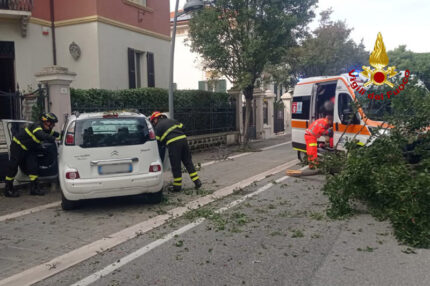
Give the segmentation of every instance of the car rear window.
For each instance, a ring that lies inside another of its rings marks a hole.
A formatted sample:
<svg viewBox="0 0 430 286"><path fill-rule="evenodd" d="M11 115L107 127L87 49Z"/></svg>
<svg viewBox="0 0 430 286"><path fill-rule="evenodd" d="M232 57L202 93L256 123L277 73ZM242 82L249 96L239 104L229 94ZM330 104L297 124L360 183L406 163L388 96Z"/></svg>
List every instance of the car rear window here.
<svg viewBox="0 0 430 286"><path fill-rule="evenodd" d="M148 127L145 119L140 117L136 118L102 118L79 120L76 123L75 135L76 144L83 148L119 146L143 144L150 139Z"/></svg>

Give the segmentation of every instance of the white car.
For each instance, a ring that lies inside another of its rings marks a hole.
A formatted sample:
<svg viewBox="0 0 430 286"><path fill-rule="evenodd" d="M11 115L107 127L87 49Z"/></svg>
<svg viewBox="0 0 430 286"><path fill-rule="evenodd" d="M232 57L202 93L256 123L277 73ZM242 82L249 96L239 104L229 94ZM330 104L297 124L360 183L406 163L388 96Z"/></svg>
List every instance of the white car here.
<svg viewBox="0 0 430 286"><path fill-rule="evenodd" d="M58 166L59 171L58 175L62 192L62 208L66 210L74 208L79 200L134 195L147 193L154 203L162 200L163 178L163 168L153 127L145 116L141 114L128 112L111 112L109 113L88 113L71 115L65 124L63 132L63 139L59 147Z"/></svg>

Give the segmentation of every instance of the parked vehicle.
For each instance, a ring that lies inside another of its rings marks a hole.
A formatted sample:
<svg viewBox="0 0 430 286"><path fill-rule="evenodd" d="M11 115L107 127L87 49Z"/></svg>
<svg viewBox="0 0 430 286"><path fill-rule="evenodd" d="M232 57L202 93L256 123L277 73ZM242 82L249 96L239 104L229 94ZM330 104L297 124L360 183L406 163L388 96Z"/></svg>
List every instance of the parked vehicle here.
<svg viewBox="0 0 430 286"><path fill-rule="evenodd" d="M323 117L323 106L326 101L330 100L334 97L333 127L334 137L333 144L339 147L336 149L344 150L344 144L347 140L356 139L359 145L363 145L367 143L372 133L376 132L380 126L387 127L380 119L380 111L376 108L368 109L358 108L358 111L354 113L354 106L353 102L356 102L355 94L346 77L340 76L327 77L317 77L302 79L296 86L294 90L292 108L292 143L294 150L298 151L298 156L301 160L306 152L305 131L314 120ZM321 143L324 142L324 138L320 137Z"/></svg>
<svg viewBox="0 0 430 286"><path fill-rule="evenodd" d="M0 181L4 182L8 166L8 162L10 154L10 147L13 137L26 127L33 123L29 121L19 120L1 120L0 123ZM37 155L39 163L39 181L49 181L56 182L58 175L57 146L55 143L42 143ZM15 178L14 184L30 183L30 180L20 168Z"/></svg>
<svg viewBox="0 0 430 286"><path fill-rule="evenodd" d="M147 193L155 203L162 200L163 176L163 168L153 128L148 119L142 114L127 112L110 113L97 113L75 114L70 116L65 124L63 132L63 140L59 147L59 178L62 194L62 207L67 210L75 207L79 200L134 195Z"/></svg>

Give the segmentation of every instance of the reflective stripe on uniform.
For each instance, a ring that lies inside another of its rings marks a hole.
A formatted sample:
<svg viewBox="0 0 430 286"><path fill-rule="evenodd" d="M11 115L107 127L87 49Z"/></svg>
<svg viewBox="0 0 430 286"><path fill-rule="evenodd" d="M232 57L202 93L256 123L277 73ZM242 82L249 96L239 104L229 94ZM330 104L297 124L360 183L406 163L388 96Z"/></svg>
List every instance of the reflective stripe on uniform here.
<svg viewBox="0 0 430 286"><path fill-rule="evenodd" d="M196 177L191 177L191 179L193 182L199 179L199 176L194 176Z"/></svg>
<svg viewBox="0 0 430 286"><path fill-rule="evenodd" d="M10 177L6 176L5 179L7 181L13 181L14 179L14 177Z"/></svg>
<svg viewBox="0 0 430 286"><path fill-rule="evenodd" d="M182 186L182 182L173 182L173 186Z"/></svg>
<svg viewBox="0 0 430 286"><path fill-rule="evenodd" d="M192 173L188 174L190 175L190 177L196 176L197 174L197 172Z"/></svg>
<svg viewBox="0 0 430 286"><path fill-rule="evenodd" d="M174 125L167 130L161 137L160 141L163 141L170 132L177 128L182 128L183 126L183 125L181 122L180 124Z"/></svg>
<svg viewBox="0 0 430 286"><path fill-rule="evenodd" d="M308 144L308 146L313 147L314 146L318 146L318 144L316 143L312 143Z"/></svg>
<svg viewBox="0 0 430 286"><path fill-rule="evenodd" d="M171 139L166 142L166 145L170 145L169 144L178 140L186 138L186 135L182 135L175 137Z"/></svg>
<svg viewBox="0 0 430 286"><path fill-rule="evenodd" d="M357 145L362 146L364 146L366 144L362 142L357 142Z"/></svg>
<svg viewBox="0 0 430 286"><path fill-rule="evenodd" d="M174 182L181 182L182 181L182 177L178 178L174 178Z"/></svg>
<svg viewBox="0 0 430 286"><path fill-rule="evenodd" d="M28 150L26 146L21 143L16 137L13 137L13 141L19 145L22 149L26 151Z"/></svg>
<svg viewBox="0 0 430 286"><path fill-rule="evenodd" d="M25 128L26 133L37 143L40 144L40 140L37 139L35 135L31 132L30 131L28 128ZM37 129L36 127L35 131Z"/></svg>
<svg viewBox="0 0 430 286"><path fill-rule="evenodd" d="M156 140L161 141L159 136L156 136Z"/></svg>
<svg viewBox="0 0 430 286"><path fill-rule="evenodd" d="M36 128L31 132L34 133L38 131L43 129L40 127L38 127Z"/></svg>
<svg viewBox="0 0 430 286"><path fill-rule="evenodd" d="M53 135L55 131L52 129L50 133L51 137ZM34 131L33 132L34 134Z"/></svg>
<svg viewBox="0 0 430 286"><path fill-rule="evenodd" d="M29 175L30 181L33 181L37 180L38 176L39 175Z"/></svg>

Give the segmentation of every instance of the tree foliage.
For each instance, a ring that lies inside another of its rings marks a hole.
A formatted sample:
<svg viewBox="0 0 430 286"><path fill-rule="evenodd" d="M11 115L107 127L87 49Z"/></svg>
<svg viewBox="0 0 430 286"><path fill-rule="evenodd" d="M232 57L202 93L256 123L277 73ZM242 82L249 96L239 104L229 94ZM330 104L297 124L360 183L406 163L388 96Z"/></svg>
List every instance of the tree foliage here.
<svg viewBox="0 0 430 286"><path fill-rule="evenodd" d="M368 62L369 54L365 50L363 43L358 44L353 41L350 37L352 29L347 27L346 21L333 21L329 19L333 10L327 10L320 13L320 24L314 31L305 38L301 45L291 51L287 60L292 67L297 77L306 77L332 75L337 75L348 72L354 68L359 68Z"/></svg>
<svg viewBox="0 0 430 286"><path fill-rule="evenodd" d="M409 50L407 50L405 45L402 45L392 51L389 51L388 54L390 61L390 65L395 65L398 70L404 70L409 69L415 75L425 84L426 88L430 90L430 53L415 53Z"/></svg>
<svg viewBox="0 0 430 286"><path fill-rule="evenodd" d="M271 63L277 63L291 46L295 45L298 38L302 37L306 25L314 16L312 9L317 0L218 0L209 2L206 8L196 13L190 21L190 37L192 50L200 54L204 60L204 68L208 70L214 70L225 76L233 83L235 87L244 93L247 103L246 107L245 134L248 123L254 89L256 82L261 76L266 66Z"/></svg>
<svg viewBox="0 0 430 286"><path fill-rule="evenodd" d="M394 126L381 136L379 131L375 131L371 139L373 143L365 147L358 147L353 141L346 145L347 153L342 152L329 154L323 157L321 165L327 174L327 182L323 189L330 199L331 206L327 213L333 217L345 216L353 213L353 202L359 200L367 204L372 213L379 218L390 220L394 228L394 232L399 241L417 247L430 247L430 133L427 129L430 125L430 93L424 88L411 81L403 93L389 100L389 113L384 113L384 121Z"/></svg>

